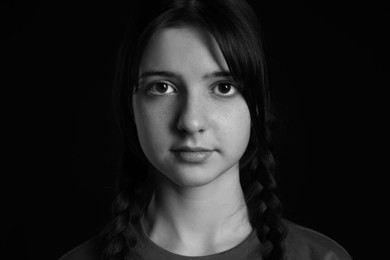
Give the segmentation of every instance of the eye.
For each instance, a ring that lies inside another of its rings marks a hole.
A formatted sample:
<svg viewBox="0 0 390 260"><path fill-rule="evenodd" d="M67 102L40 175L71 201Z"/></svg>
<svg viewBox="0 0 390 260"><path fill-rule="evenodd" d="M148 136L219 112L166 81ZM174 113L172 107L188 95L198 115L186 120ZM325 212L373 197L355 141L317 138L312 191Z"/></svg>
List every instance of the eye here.
<svg viewBox="0 0 390 260"><path fill-rule="evenodd" d="M223 82L216 84L212 89L212 93L213 91L216 95L224 97L227 97L235 95L238 91L236 87L232 84L227 82Z"/></svg>
<svg viewBox="0 0 390 260"><path fill-rule="evenodd" d="M175 88L170 84L165 82L156 82L152 84L151 84L148 89L147 92L149 95L167 95L172 94L177 92Z"/></svg>

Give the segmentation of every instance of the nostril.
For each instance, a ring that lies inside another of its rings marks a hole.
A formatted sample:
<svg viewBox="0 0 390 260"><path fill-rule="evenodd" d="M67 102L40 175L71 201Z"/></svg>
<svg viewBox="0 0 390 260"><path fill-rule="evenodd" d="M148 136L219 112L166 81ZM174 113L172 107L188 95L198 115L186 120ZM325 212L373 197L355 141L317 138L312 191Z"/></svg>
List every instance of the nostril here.
<svg viewBox="0 0 390 260"><path fill-rule="evenodd" d="M183 111L183 112L179 117L177 123L177 128L181 131L183 131L191 134L194 133L199 132L203 133L206 129L207 127L207 123L205 117L202 113L194 113L193 111L190 113Z"/></svg>
<svg viewBox="0 0 390 260"><path fill-rule="evenodd" d="M207 128L207 119L208 115L207 111L207 107L204 101L201 96L196 93L187 93L187 95L184 95L182 100L179 108L178 106L178 112L177 117L176 126L179 130L190 134L197 133L203 133Z"/></svg>
<svg viewBox="0 0 390 260"><path fill-rule="evenodd" d="M199 119L195 119L183 118L185 119L180 119L177 125L177 128L182 131L184 131L188 133L203 132L205 131L205 128L203 122L202 123Z"/></svg>

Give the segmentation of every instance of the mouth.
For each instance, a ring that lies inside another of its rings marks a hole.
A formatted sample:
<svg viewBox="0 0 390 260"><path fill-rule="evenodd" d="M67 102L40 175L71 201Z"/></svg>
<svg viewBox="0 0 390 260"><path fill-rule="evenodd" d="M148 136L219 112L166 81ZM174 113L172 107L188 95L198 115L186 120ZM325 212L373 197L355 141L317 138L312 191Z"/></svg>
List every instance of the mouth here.
<svg viewBox="0 0 390 260"><path fill-rule="evenodd" d="M175 148L170 151L176 156L176 158L183 162L192 163L200 163L205 161L211 156L214 151L214 150L201 147L178 147L180 148Z"/></svg>

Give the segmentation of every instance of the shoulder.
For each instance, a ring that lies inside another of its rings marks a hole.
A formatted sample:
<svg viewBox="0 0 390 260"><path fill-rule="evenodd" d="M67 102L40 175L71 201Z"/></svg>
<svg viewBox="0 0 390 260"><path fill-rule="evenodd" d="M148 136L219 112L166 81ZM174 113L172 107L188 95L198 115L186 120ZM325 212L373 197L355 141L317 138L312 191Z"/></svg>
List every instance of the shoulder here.
<svg viewBox="0 0 390 260"><path fill-rule="evenodd" d="M292 260L298 259L301 260L307 259L314 260L350 260L352 259L345 249L336 242L328 237L318 232L308 228L303 227L289 221L285 221L285 224L288 230L286 241L286 247L287 259Z"/></svg>
<svg viewBox="0 0 390 260"><path fill-rule="evenodd" d="M336 242L330 238L318 232L308 228L303 227L289 221L285 221L288 230L288 234L286 240L286 245L287 259L292 260L297 259L304 260L302 259L319 260L351 260L351 257L343 247Z"/></svg>
<svg viewBox="0 0 390 260"><path fill-rule="evenodd" d="M59 260L97 260L101 259L101 255L102 249L100 240L97 236L83 243L70 251L61 257Z"/></svg>

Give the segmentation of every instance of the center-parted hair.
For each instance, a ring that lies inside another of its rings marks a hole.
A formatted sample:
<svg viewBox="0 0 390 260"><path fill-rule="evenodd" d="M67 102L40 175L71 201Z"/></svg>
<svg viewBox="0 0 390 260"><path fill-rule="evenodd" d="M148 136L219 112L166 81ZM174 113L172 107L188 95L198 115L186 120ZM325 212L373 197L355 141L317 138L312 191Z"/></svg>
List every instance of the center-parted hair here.
<svg viewBox="0 0 390 260"><path fill-rule="evenodd" d="M286 234L281 218L281 203L276 195L275 168L275 162L271 152L271 126L273 122L265 59L258 20L251 7L243 0L144 0L137 8L137 13L131 17L119 55L113 91L114 110L125 148L120 161L120 176L117 181L117 195L113 203L113 219L102 235L105 245L103 259L109 260L118 259L138 259L135 248L144 237L141 225L141 218L147 207L153 193L153 187L148 169L151 165L142 151L138 138L133 113L132 95L137 90L139 79L139 65L144 49L154 32L162 28L186 26L197 26L209 32L216 40L234 79L242 85L241 92L249 108L252 126L249 144L240 162L240 179L249 213L249 220L263 246L258 250L264 259L284 259L284 241Z"/></svg>

